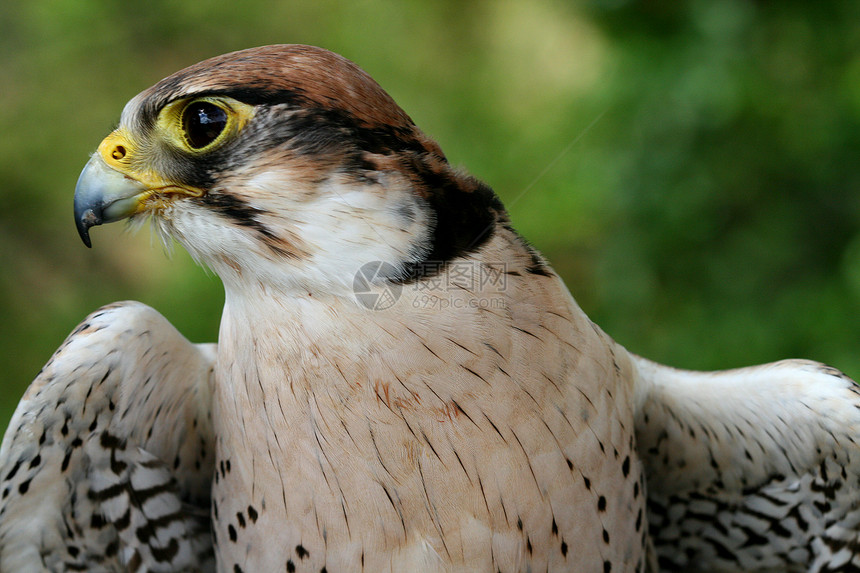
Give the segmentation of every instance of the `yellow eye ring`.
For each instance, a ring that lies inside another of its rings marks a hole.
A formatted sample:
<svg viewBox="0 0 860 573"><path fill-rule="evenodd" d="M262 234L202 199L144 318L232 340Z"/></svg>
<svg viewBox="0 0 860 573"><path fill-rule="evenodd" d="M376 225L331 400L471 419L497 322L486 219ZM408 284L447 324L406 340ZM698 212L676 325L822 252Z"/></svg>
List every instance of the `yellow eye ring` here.
<svg viewBox="0 0 860 573"><path fill-rule="evenodd" d="M173 144L191 153L202 153L207 152L219 146L226 140L237 133L253 116L254 107L231 98L208 96L177 101L167 105L162 111L157 122L159 128Z"/></svg>

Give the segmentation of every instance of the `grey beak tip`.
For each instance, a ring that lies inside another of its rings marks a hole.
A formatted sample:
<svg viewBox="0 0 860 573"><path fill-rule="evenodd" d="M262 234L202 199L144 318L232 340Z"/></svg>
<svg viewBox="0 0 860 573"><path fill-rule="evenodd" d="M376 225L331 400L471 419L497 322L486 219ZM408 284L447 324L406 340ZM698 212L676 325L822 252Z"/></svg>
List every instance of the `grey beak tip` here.
<svg viewBox="0 0 860 573"><path fill-rule="evenodd" d="M92 246L90 238L87 230L83 229L79 229L79 234L83 242L87 248L92 248Z"/></svg>
<svg viewBox="0 0 860 573"><path fill-rule="evenodd" d="M147 189L143 184L108 166L98 154L94 154L83 169L77 181L73 203L76 227L82 241L87 247L91 247L89 231L92 227L120 220L135 214L138 206L138 196Z"/></svg>
<svg viewBox="0 0 860 573"><path fill-rule="evenodd" d="M91 208L85 210L80 216L76 216L76 226L80 237L83 242L88 248L92 247L89 235L89 228L98 225L102 223L101 217L95 213L93 209Z"/></svg>

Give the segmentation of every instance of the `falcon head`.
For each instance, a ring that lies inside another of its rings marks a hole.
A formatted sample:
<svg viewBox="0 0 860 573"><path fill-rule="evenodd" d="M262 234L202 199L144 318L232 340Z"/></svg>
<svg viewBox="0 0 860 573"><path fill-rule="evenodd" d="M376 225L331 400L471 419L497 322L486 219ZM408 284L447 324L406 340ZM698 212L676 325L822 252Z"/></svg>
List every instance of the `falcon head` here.
<svg viewBox="0 0 860 573"><path fill-rule="evenodd" d="M200 62L165 79L132 99L124 108L118 127L102 141L81 174L75 192L75 222L85 244L90 247L90 227L122 219L152 216L157 230L176 239L197 259L215 270L226 284L254 282L304 289L349 289L357 269L367 262L386 261L394 270L385 280L417 280L430 269L476 250L491 237L496 223L505 217L503 208L489 187L451 167L438 145L422 133L382 88L354 63L324 49L299 45L276 45L235 52Z"/></svg>

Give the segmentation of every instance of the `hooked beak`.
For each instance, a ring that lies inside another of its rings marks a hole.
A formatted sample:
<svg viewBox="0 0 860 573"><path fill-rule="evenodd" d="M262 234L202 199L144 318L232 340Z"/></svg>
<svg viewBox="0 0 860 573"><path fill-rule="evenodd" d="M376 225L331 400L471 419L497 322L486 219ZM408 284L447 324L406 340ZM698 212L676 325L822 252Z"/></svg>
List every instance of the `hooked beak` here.
<svg viewBox="0 0 860 573"><path fill-rule="evenodd" d="M99 153L95 153L91 158L82 171L77 182L74 198L74 210L76 227L82 240L87 247L92 247L88 231L91 227L124 219L140 211L148 190L144 184L108 166Z"/></svg>

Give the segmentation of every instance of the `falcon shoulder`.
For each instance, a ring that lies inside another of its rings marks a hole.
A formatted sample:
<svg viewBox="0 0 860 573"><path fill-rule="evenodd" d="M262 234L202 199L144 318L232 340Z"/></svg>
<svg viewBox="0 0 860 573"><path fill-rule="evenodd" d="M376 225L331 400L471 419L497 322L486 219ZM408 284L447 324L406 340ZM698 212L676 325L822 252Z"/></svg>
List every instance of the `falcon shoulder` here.
<svg viewBox="0 0 860 573"><path fill-rule="evenodd" d="M70 335L31 384L13 416L0 450L0 571L64 570L69 571L196 571L214 569L208 512L210 480L214 462L210 407L215 345L192 345L158 313L141 303L127 302L106 306L87 317Z"/></svg>
<svg viewBox="0 0 860 573"><path fill-rule="evenodd" d="M640 400L636 421L638 448L646 470L650 529L662 570L689 571L860 571L860 533L860 446L860 389L840 371L812 361L790 360L754 367L718 372L694 372L672 369L634 356Z"/></svg>

